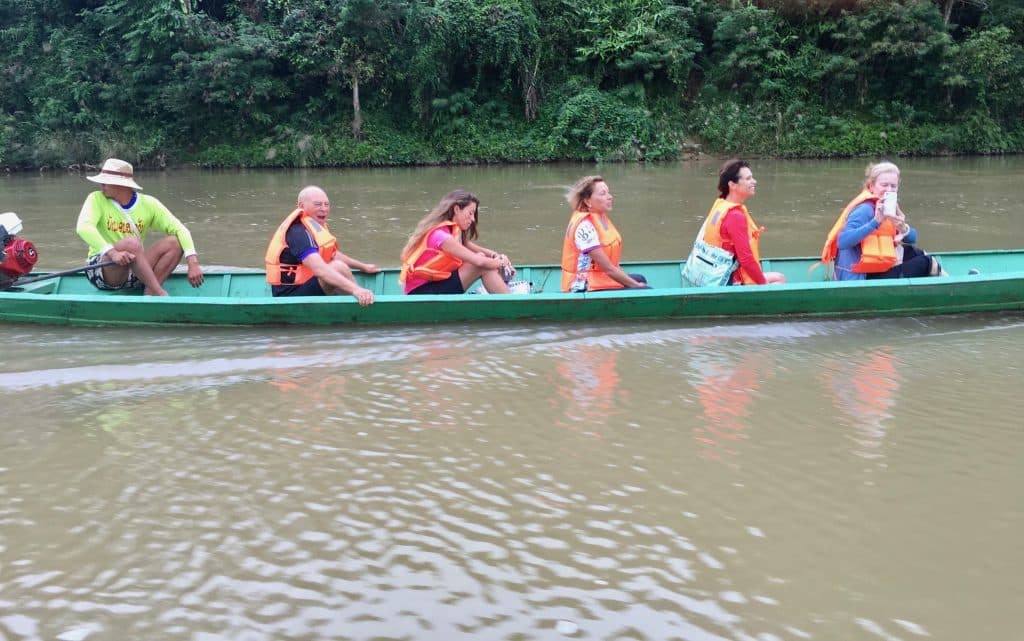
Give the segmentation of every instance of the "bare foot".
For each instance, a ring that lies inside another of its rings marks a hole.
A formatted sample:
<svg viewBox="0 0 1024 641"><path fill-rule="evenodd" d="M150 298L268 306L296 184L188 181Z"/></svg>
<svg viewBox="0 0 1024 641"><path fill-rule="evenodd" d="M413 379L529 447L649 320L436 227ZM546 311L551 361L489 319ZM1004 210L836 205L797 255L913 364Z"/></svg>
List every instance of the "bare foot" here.
<svg viewBox="0 0 1024 641"><path fill-rule="evenodd" d="M149 296L163 296L165 297L170 295L161 287L157 290L152 290L149 288L144 289L144 295Z"/></svg>

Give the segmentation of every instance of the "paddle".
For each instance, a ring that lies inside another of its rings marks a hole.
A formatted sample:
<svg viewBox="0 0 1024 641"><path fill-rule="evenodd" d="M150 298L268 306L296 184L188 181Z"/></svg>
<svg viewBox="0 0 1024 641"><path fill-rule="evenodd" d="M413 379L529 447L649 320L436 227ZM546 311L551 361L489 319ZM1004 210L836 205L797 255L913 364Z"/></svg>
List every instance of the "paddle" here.
<svg viewBox="0 0 1024 641"><path fill-rule="evenodd" d="M49 279L73 274L92 269L97 269L117 264L116 261L107 261L99 263L47 274L26 279L13 281L5 284L0 283L0 290L6 289L15 286L21 286Z"/></svg>

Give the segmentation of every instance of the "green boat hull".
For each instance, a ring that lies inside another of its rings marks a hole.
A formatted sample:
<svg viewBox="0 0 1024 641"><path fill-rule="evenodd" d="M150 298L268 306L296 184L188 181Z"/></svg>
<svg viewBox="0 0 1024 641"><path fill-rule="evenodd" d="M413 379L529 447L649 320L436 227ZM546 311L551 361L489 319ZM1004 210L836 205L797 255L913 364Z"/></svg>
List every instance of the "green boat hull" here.
<svg viewBox="0 0 1024 641"><path fill-rule="evenodd" d="M842 282L824 282L825 269L808 257L763 260L764 269L785 273L789 283L774 286L693 288L682 286L679 260L625 264L626 271L644 273L653 289L567 294L559 292L560 274L558 266L530 266L521 268L517 277L532 282L536 293L503 295L409 296L401 294L395 269L372 275L359 275L362 285L375 291L376 303L362 308L349 296L325 297L272 298L261 272L209 273L202 288L192 289L182 274L173 274L166 284L170 298L145 297L138 292L101 292L92 287L82 275L63 276L0 292L0 321L83 326L162 326L185 325L228 326L277 325L402 325L447 322L503 321L582 321L628 319L683 319L898 316L1024 310L1024 249L938 254L950 277Z"/></svg>

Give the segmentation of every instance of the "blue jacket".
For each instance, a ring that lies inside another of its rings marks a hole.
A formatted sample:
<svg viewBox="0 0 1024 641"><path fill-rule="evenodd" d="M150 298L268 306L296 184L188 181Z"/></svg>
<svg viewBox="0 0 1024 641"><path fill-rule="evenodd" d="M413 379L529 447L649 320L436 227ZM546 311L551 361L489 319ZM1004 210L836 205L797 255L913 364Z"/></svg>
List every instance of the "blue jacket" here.
<svg viewBox="0 0 1024 641"><path fill-rule="evenodd" d="M875 209L873 201L860 204L850 212L843 230L839 234L836 241L838 252L835 263L835 280L863 280L868 275L851 271L853 265L860 261L861 255L861 242L881 224L874 219ZM911 227L902 242L906 244L914 244L917 239L917 230Z"/></svg>

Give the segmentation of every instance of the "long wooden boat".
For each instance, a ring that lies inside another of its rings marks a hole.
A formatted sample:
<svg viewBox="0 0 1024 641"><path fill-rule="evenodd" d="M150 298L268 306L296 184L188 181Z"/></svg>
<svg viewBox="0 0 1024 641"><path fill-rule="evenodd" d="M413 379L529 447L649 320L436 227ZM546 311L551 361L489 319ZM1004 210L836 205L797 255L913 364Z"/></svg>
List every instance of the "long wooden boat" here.
<svg viewBox="0 0 1024 641"><path fill-rule="evenodd" d="M783 258L762 260L765 270L782 271L790 282L771 286L693 288L682 285L680 260L624 264L627 271L644 273L652 289L568 294L559 292L560 272L558 266L536 265L520 268L516 278L531 282L534 292L529 294L440 296L402 296L395 269L372 275L358 274L361 284L375 292L376 303L362 308L350 296L272 298L261 271L208 273L202 286L193 290L180 272L173 275L165 285L171 297L147 297L138 292L99 292L80 274L55 277L0 291L0 321L92 326L131 326L366 325L488 321L581 321L617 319L680 319L885 316L1024 310L1024 250L947 252L938 255L950 277L826 283L824 267L813 268L813 258Z"/></svg>

